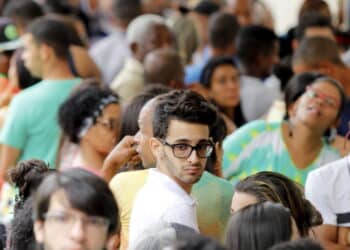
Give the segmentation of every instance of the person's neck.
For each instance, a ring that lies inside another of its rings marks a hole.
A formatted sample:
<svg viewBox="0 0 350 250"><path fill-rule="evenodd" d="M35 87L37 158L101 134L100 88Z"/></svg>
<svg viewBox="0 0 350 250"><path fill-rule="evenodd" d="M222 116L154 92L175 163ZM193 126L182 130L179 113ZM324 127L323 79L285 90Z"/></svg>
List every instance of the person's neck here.
<svg viewBox="0 0 350 250"><path fill-rule="evenodd" d="M68 63L67 63L63 61L56 61L56 62L49 64L45 66L44 67L42 74L42 79L47 80L60 80L71 79L75 77L72 73L69 67Z"/></svg>
<svg viewBox="0 0 350 250"><path fill-rule="evenodd" d="M260 71L259 72L258 68L254 67L250 67L242 64L243 63L239 63L239 68L242 75L244 75L254 77L261 79L262 77Z"/></svg>
<svg viewBox="0 0 350 250"><path fill-rule="evenodd" d="M99 153L92 147L90 143L83 141L80 144L78 153L85 167L91 167L95 169L100 170L102 167L105 156Z"/></svg>
<svg viewBox="0 0 350 250"><path fill-rule="evenodd" d="M287 137L291 145L293 145L293 148L298 149L306 153L309 152L316 150L314 149L319 149L322 145L322 140L323 132L318 131L313 129L311 129L300 123L297 122L289 124L285 123L285 129L286 129L288 133Z"/></svg>
<svg viewBox="0 0 350 250"><path fill-rule="evenodd" d="M235 108L220 108L221 110L228 118L233 119L235 111Z"/></svg>
<svg viewBox="0 0 350 250"><path fill-rule="evenodd" d="M191 184L186 184L182 182L179 180L165 169L157 165L156 168L158 171L167 176L179 185L186 193L190 195L191 194L192 186Z"/></svg>

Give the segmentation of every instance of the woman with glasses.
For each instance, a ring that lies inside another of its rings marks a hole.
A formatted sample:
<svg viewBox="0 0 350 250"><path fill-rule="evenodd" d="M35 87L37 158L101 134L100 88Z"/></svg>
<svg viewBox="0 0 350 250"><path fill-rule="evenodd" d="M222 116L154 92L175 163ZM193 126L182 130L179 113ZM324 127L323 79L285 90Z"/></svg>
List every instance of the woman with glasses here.
<svg viewBox="0 0 350 250"><path fill-rule="evenodd" d="M280 173L287 176L300 184L304 185L308 173L317 168L340 157L339 152L329 144L334 133L327 132L334 130L339 120L340 114L344 106L345 96L342 86L333 79L316 74L310 73L304 73L293 77L287 85L285 92L285 101L287 109L286 115L283 122L271 123L264 121L254 121L244 126L228 137L224 142L223 173L225 177L235 183L249 175L262 171L271 171Z"/></svg>
<svg viewBox="0 0 350 250"><path fill-rule="evenodd" d="M115 145L119 136L119 125L121 112L121 108L119 104L119 98L109 89L100 87L92 82L87 82L74 91L71 95L61 106L59 110L59 123L64 135L68 138L70 142L78 145L78 147L70 146L66 142L61 151L61 155L64 156L64 163L60 162L62 167L68 166L81 167L91 171L98 175L105 158Z"/></svg>

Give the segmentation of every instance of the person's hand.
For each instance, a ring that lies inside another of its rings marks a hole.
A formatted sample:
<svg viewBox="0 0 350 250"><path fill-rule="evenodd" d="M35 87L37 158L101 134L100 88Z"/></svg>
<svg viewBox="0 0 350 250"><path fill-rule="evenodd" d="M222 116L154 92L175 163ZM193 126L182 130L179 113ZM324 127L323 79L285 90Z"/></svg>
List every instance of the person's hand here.
<svg viewBox="0 0 350 250"><path fill-rule="evenodd" d="M134 146L135 146L135 141L133 136L125 136L113 149L106 158L103 164L103 166L101 172L102 177L108 182L109 182L119 169L129 161L131 160L135 161L136 160L138 155Z"/></svg>

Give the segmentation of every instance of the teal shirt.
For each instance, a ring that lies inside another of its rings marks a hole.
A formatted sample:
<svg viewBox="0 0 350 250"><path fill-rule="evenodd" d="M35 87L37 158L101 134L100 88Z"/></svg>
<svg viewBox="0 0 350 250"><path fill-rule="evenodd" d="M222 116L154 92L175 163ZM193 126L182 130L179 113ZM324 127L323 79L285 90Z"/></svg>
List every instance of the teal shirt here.
<svg viewBox="0 0 350 250"><path fill-rule="evenodd" d="M15 96L11 102L4 126L1 131L0 138L1 143L15 148L21 151L18 161L35 158L43 160L49 163L51 167L55 167L60 137L60 129L58 123L58 111L59 107L68 96L73 88L82 81L78 78L66 80L44 80L24 90Z"/></svg>
<svg viewBox="0 0 350 250"><path fill-rule="evenodd" d="M340 155L337 150L323 141L323 146L319 154L309 166L304 169L298 169L291 158L287 148L283 140L281 130L281 123L269 123L261 120L248 123L226 138L223 144L224 151L223 162L223 171L224 177L231 181L232 183L236 183L240 180L248 176L261 171L271 171L280 173L292 179L298 183L304 185L309 172L332 161L339 159Z"/></svg>
<svg viewBox="0 0 350 250"><path fill-rule="evenodd" d="M197 207L197 213L199 229L202 234L212 237L219 241L224 242L225 233L227 224L231 215L231 202L234 190L232 184L226 180L218 177L209 173L210 172L205 171L202 176L200 180L192 187L192 195L196 200L198 204Z"/></svg>

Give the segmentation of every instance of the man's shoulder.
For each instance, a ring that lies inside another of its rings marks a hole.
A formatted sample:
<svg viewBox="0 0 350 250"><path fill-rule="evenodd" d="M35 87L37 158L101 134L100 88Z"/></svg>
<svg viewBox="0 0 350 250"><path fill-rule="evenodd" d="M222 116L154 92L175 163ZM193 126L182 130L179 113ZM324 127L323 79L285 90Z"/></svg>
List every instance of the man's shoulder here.
<svg viewBox="0 0 350 250"><path fill-rule="evenodd" d="M348 183L350 175L350 167L349 156L343 158L327 164L309 173L308 178L308 182L316 182L323 186L330 186L334 187L334 188L338 186L340 187L344 185L344 182Z"/></svg>
<svg viewBox="0 0 350 250"><path fill-rule="evenodd" d="M125 172L119 173L113 177L111 181L110 180L110 185L113 189L117 188L121 188L125 189L132 186L134 187L137 186L143 186L145 183L148 177L149 173L149 169L144 169L146 170L141 170ZM132 184L132 185L129 184L133 183Z"/></svg>

